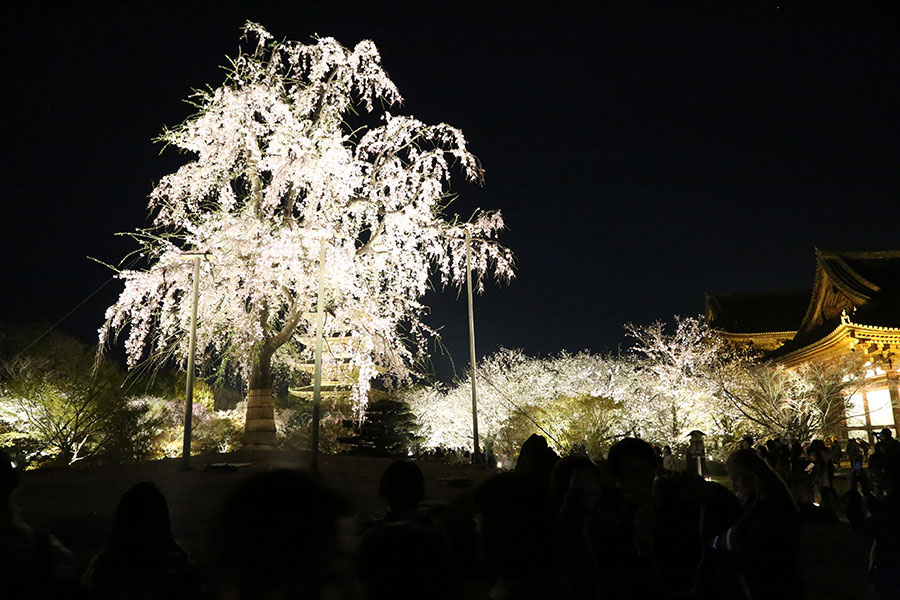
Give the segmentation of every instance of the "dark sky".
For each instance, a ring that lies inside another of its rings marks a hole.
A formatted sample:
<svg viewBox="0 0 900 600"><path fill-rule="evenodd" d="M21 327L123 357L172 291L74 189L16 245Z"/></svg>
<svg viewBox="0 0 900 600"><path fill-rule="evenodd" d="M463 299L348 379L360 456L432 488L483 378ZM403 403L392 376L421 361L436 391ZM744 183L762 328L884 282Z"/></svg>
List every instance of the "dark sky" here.
<svg viewBox="0 0 900 600"><path fill-rule="evenodd" d="M248 18L263 23L276 37L307 41L313 34L331 35L346 45L372 38L406 102L402 111L430 122L445 121L461 128L487 171L484 189L456 180L457 211L467 217L475 206L502 209L509 227L502 240L518 254L518 277L508 286L493 286L475 302L479 355L503 345L545 355L563 349L613 350L624 341L622 324L702 313L704 291L801 289L812 285L815 249L888 249L900 246L900 18L891 3L868 3L864 13L852 3L735 2L591 3L448 3L438 10L423 2L381 9L377 4L332 2L159 3L88 8L37 2L4 9L3 119L0 322L56 322L107 281L111 272L86 257L115 263L135 246L114 233L147 225L146 197L155 181L188 159L150 142L167 125L177 125L192 112L184 100L192 88L221 83L226 55L236 55L241 24ZM452 291L428 297L458 368L467 362L465 302ZM121 287L113 281L61 323L60 328L89 342ZM437 357L438 374L449 373L448 359Z"/></svg>

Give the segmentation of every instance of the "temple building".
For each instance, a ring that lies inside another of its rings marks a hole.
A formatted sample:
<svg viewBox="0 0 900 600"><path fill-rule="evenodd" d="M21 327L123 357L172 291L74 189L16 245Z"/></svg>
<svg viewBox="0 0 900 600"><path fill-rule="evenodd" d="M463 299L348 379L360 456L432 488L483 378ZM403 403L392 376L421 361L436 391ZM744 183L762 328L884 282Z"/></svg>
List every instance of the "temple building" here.
<svg viewBox="0 0 900 600"><path fill-rule="evenodd" d="M868 437L886 427L896 431L900 418L900 250L875 252L835 252L816 249L816 271L812 290L754 294L706 294L706 321L731 344L764 352L764 357L779 362L790 368L809 362L835 362L852 353L859 355L865 364L865 384L850 398L851 406L844 424L850 437Z"/></svg>

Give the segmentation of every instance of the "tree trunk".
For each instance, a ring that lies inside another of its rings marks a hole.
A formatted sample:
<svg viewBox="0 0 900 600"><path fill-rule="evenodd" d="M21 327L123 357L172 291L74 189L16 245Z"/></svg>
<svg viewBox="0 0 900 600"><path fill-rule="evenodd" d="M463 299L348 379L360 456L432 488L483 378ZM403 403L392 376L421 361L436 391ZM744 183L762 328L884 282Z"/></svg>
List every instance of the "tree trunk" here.
<svg viewBox="0 0 900 600"><path fill-rule="evenodd" d="M272 395L271 370L271 361L272 353L263 351L254 365L251 372L248 396L245 431L243 438L243 445L244 449L263 450L276 450L276 429L274 417L274 403Z"/></svg>

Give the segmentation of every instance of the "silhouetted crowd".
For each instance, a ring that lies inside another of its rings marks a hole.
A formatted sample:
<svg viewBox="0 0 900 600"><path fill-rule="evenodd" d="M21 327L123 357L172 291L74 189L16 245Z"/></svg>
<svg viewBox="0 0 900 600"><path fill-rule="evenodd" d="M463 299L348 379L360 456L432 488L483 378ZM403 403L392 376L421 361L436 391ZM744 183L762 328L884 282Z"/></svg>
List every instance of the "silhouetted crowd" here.
<svg viewBox="0 0 900 600"><path fill-rule="evenodd" d="M641 439L625 438L611 447L606 460L595 462L584 456L559 457L540 436L532 436L523 445L514 471L495 473L476 488L462 492L448 505L423 505L425 478L414 461L391 462L381 478L380 494L390 508L382 518L363 523L350 517L345 500L308 472L275 470L248 477L225 502L209 541L209 564L195 565L173 536L166 499L153 483L137 483L120 498L108 544L80 574L70 553L52 536L28 526L17 517L12 497L19 475L5 455L1 459L3 513L0 528L3 598L172 599L272 599L311 598L324 600L487 599L491 600L645 598L804 599L797 566L802 523L843 512L856 532L874 539L868 577L876 598L900 598L900 443L885 429L871 454L855 440L846 449L816 440L805 447L771 440L757 448L749 438L725 462L732 490L701 476L675 471L671 449L660 451ZM850 490L839 499L831 482L845 455L849 462Z"/></svg>

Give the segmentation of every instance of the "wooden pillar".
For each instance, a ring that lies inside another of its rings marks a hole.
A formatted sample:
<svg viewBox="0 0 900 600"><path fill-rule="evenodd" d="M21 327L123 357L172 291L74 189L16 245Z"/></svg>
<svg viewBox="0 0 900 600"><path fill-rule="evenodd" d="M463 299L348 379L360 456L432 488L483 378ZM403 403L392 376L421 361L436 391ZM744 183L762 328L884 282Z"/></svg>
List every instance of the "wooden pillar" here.
<svg viewBox="0 0 900 600"><path fill-rule="evenodd" d="M866 391L864 389L859 391L862 399L864 412L867 436L867 441L873 446L876 441L874 435Z"/></svg>
<svg viewBox="0 0 900 600"><path fill-rule="evenodd" d="M887 374L887 383L890 394L893 414L895 434L900 438L900 371L895 371Z"/></svg>

